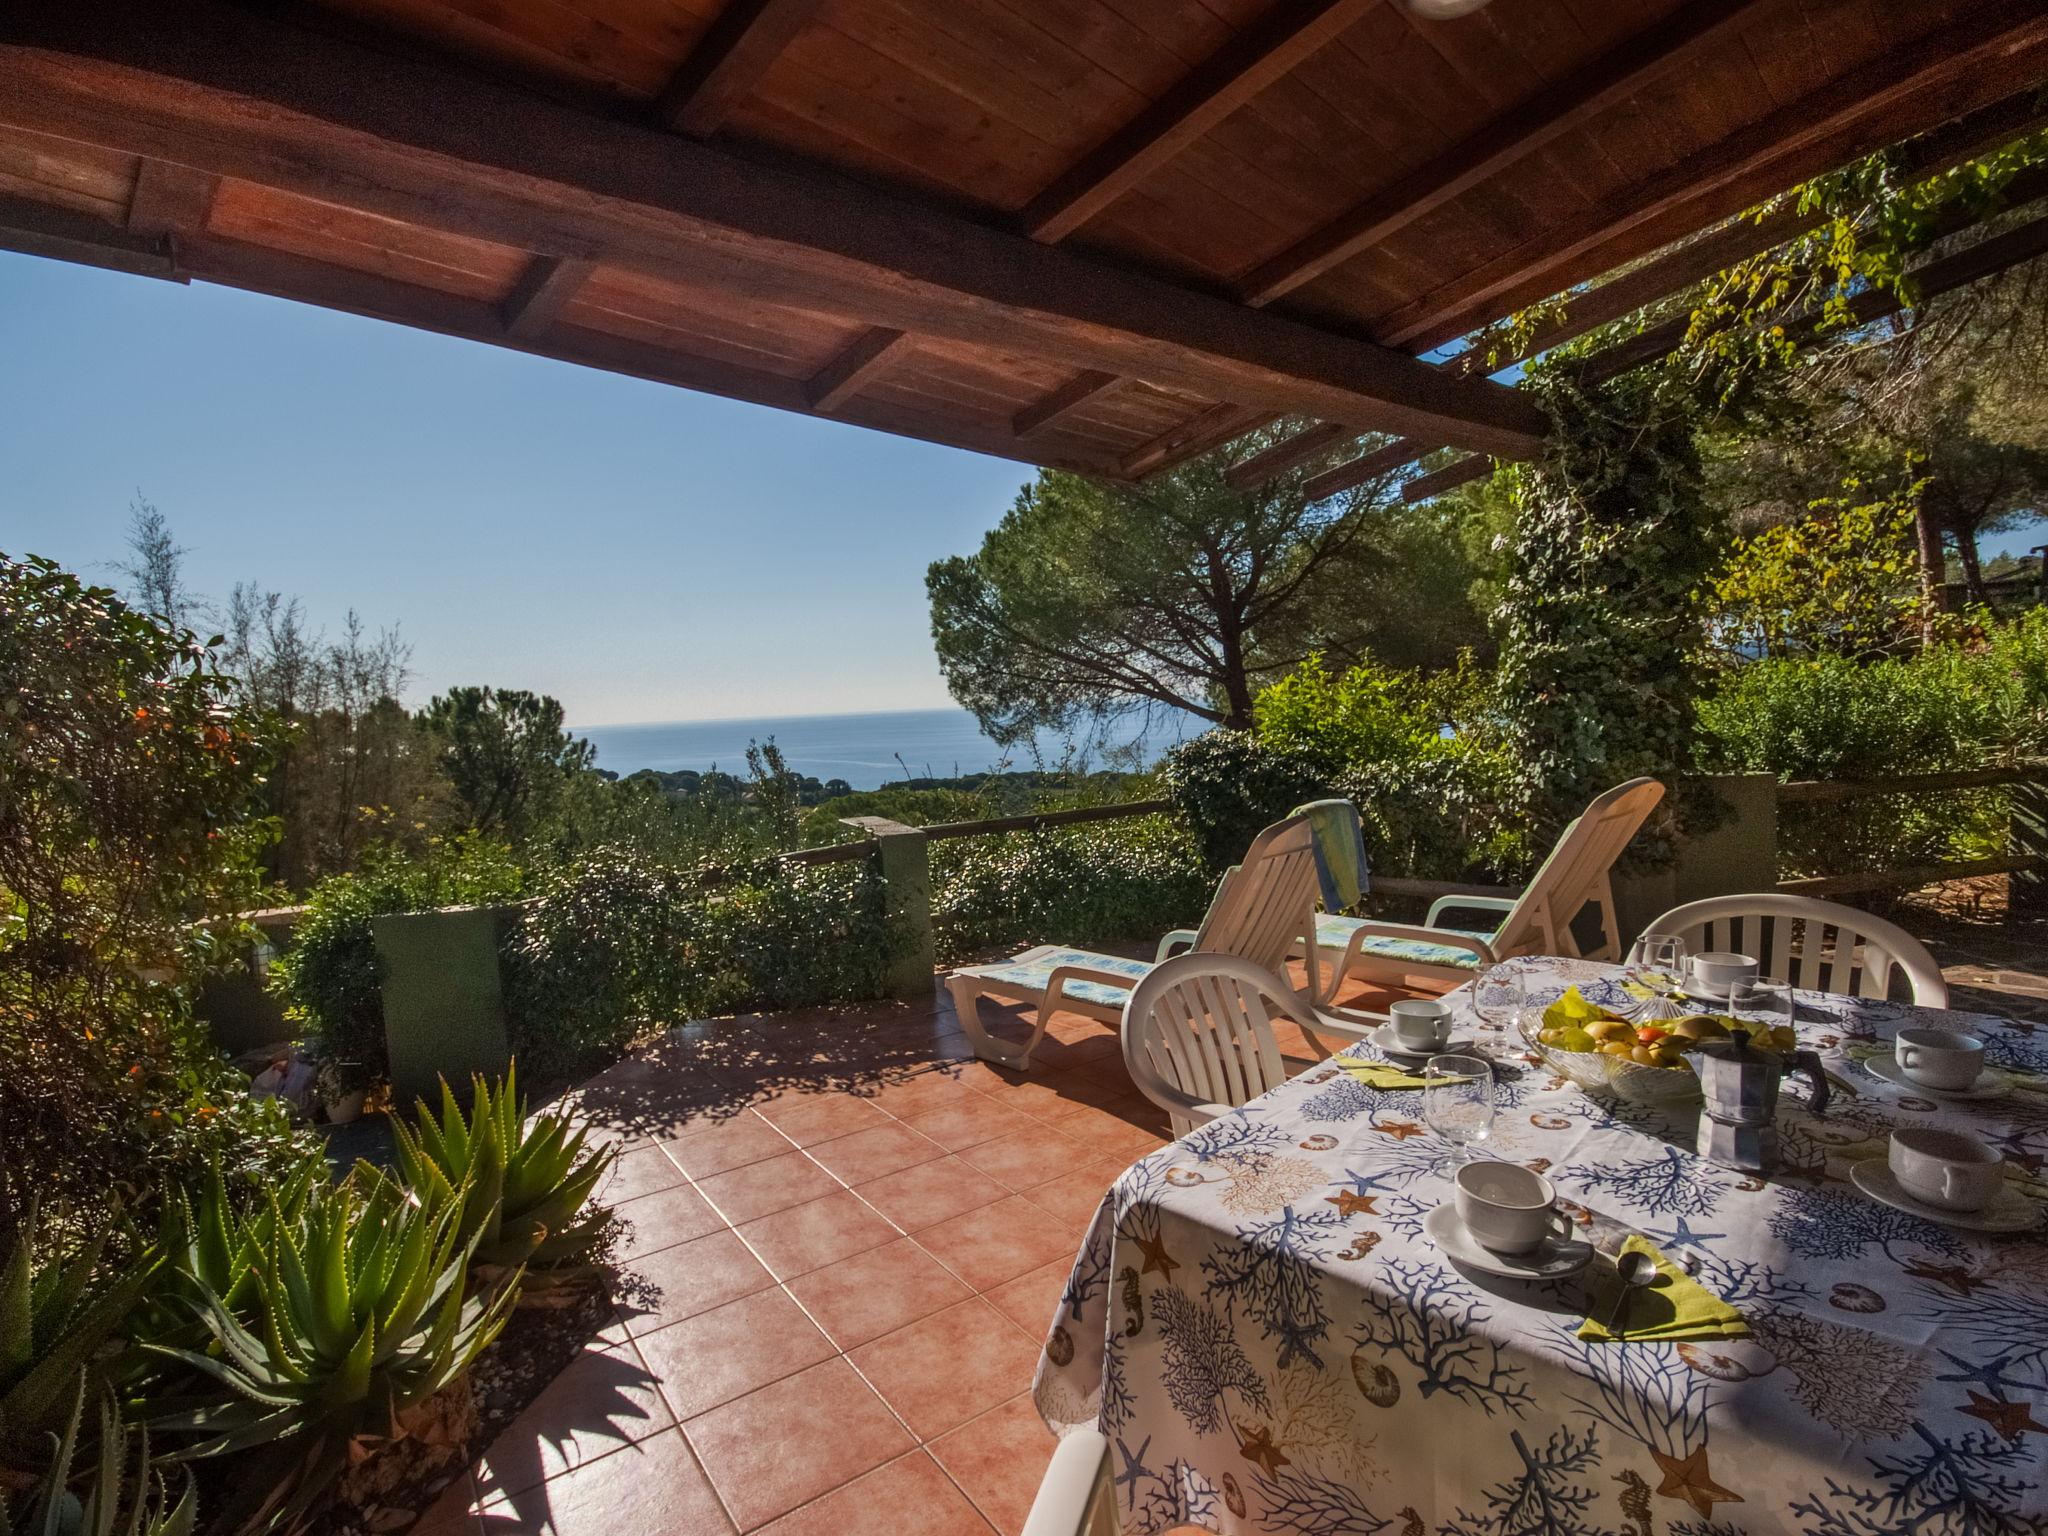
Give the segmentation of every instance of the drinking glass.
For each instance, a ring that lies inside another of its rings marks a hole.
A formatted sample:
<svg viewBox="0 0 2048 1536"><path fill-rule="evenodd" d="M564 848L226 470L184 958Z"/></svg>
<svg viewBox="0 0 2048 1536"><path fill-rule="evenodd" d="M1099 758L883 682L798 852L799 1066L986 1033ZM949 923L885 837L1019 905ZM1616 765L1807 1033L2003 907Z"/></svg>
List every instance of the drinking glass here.
<svg viewBox="0 0 2048 1536"><path fill-rule="evenodd" d="M1637 979L1659 991L1668 991L1682 982L1682 968L1689 949L1683 938L1676 935L1650 932L1641 936L1635 947L1630 967ZM1650 979L1653 975L1661 977L1661 984Z"/></svg>
<svg viewBox="0 0 2048 1536"><path fill-rule="evenodd" d="M1460 1054L1441 1054L1430 1057L1425 1066L1424 1119L1432 1131L1455 1146L1454 1164L1463 1164L1470 1156L1470 1149L1489 1135L1496 1114L1493 1066L1483 1058Z"/></svg>
<svg viewBox="0 0 2048 1536"><path fill-rule="evenodd" d="M1528 989L1525 970L1512 962L1494 965L1474 984L1472 998L1473 1013L1484 1023L1495 1026L1520 1024L1526 1003Z"/></svg>
<svg viewBox="0 0 2048 1536"><path fill-rule="evenodd" d="M1751 984L1738 984L1730 989L1729 1014L1756 1030L1775 1028L1781 1026L1796 1027L1796 990L1790 983L1768 979L1761 979Z"/></svg>

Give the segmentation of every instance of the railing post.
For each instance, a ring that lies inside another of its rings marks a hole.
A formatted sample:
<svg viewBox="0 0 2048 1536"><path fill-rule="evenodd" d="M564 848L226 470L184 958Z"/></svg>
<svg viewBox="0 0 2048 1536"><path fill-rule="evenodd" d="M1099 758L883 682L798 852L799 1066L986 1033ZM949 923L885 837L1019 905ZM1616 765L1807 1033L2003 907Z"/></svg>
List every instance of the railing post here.
<svg viewBox="0 0 2048 1536"><path fill-rule="evenodd" d="M875 842L875 868L882 881L886 939L886 977L890 996L911 1000L928 999L932 993L936 956L932 917L932 885L925 831L881 817L844 817L844 823L866 832Z"/></svg>
<svg viewBox="0 0 2048 1536"><path fill-rule="evenodd" d="M472 907L376 916L370 922L382 973L382 1001L394 1104L408 1112L416 1096L438 1103L438 1082L443 1076L463 1095L469 1074L503 1075L511 1056L503 997L499 945L503 909Z"/></svg>
<svg viewBox="0 0 2048 1536"><path fill-rule="evenodd" d="M2048 768L2042 768L2012 784L2010 792L2009 852L2015 857L2048 856ZM2008 913L2037 916L2048 912L2048 868L2034 867L2018 869L2009 875Z"/></svg>

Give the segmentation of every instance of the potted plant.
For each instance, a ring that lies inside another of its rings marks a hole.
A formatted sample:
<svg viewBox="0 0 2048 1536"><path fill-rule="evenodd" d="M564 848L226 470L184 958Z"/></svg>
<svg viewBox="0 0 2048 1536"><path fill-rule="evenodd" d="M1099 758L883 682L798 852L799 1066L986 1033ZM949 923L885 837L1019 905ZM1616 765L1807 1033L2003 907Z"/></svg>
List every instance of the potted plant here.
<svg viewBox="0 0 2048 1536"><path fill-rule="evenodd" d="M316 1075L316 1090L330 1124L348 1124L361 1116L370 1082L370 1074L363 1063L332 1057L321 1059Z"/></svg>

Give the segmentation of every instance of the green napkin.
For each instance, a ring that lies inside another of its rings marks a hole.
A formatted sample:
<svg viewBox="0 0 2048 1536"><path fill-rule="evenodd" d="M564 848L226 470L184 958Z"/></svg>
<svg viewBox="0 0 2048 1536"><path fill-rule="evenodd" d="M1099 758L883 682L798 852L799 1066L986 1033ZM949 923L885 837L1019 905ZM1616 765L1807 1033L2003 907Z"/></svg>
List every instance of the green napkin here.
<svg viewBox="0 0 2048 1536"><path fill-rule="evenodd" d="M1427 1088L1433 1086L1471 1081L1467 1076L1430 1078L1390 1064L1353 1059L1341 1061L1339 1065L1350 1075L1372 1088L1383 1091Z"/></svg>
<svg viewBox="0 0 2048 1536"><path fill-rule="evenodd" d="M1751 1331L1738 1312L1678 1268L1655 1246L1640 1236L1630 1235L1620 1251L1642 1253L1654 1259L1659 1273L1652 1285L1636 1289L1623 1305L1620 1333L1609 1332L1603 1321L1613 1311L1619 1278L1610 1272L1598 1288L1588 1316L1576 1336L1586 1342L1642 1342L1747 1338Z"/></svg>

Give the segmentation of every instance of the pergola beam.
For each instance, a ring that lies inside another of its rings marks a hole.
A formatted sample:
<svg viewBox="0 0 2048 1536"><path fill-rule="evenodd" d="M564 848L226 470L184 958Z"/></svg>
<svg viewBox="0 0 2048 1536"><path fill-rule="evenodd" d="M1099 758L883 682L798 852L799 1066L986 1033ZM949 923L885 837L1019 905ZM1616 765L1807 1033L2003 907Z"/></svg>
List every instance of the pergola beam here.
<svg viewBox="0 0 2048 1536"><path fill-rule="evenodd" d="M533 258L500 308L507 334L529 338L546 332L594 269L594 262L575 258L544 256Z"/></svg>
<svg viewBox="0 0 2048 1536"><path fill-rule="evenodd" d="M1219 403L1159 435L1128 453L1120 463L1121 476L1136 481L1175 460L1202 453L1228 442L1272 420L1269 412L1224 402Z"/></svg>
<svg viewBox="0 0 2048 1536"><path fill-rule="evenodd" d="M189 168L146 158L139 162L137 177L126 214L126 227L136 234L187 237L204 230L220 179Z"/></svg>
<svg viewBox="0 0 2048 1536"><path fill-rule="evenodd" d="M1496 176L1588 120L1637 94L1649 83L1761 6L1765 0L1698 0L1621 43L1553 87L1514 108L1382 192L1361 203L1255 269L1238 287L1242 298L1254 306L1272 302Z"/></svg>
<svg viewBox="0 0 2048 1536"><path fill-rule="evenodd" d="M1036 240L1051 242L1063 239L1361 18L1379 0L1282 0L1253 25L1238 34L1118 132L1059 177L1018 215L1017 225Z"/></svg>
<svg viewBox="0 0 2048 1536"><path fill-rule="evenodd" d="M0 194L0 248L122 272L180 282L186 281L174 257L170 237L161 233L139 233L123 230L85 213L31 200Z"/></svg>
<svg viewBox="0 0 2048 1536"><path fill-rule="evenodd" d="M1487 381L1457 380L1396 352L997 230L826 172L783 169L676 136L583 113L479 77L303 31L208 0L76 0L64 6L12 8L0 24L0 124L151 156L543 255L576 257L970 344L1000 344L1274 414L1298 410L1372 429L1434 435L1476 450L1517 458L1537 451L1544 423L1532 404Z"/></svg>
<svg viewBox="0 0 2048 1536"><path fill-rule="evenodd" d="M663 91L654 108L655 119L669 129L701 138L712 135L820 8L823 0L731 0Z"/></svg>
<svg viewBox="0 0 2048 1536"><path fill-rule="evenodd" d="M883 373L905 350L909 341L908 332L887 327L872 327L860 335L837 356L810 378L804 388L811 410L829 414L857 394L869 382Z"/></svg>
<svg viewBox="0 0 2048 1536"><path fill-rule="evenodd" d="M1053 424L1072 411L1123 382L1116 374L1093 370L1083 370L1066 383L1018 411L1012 419L1012 431L1020 439L1027 438Z"/></svg>

